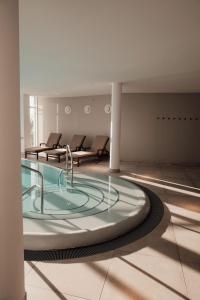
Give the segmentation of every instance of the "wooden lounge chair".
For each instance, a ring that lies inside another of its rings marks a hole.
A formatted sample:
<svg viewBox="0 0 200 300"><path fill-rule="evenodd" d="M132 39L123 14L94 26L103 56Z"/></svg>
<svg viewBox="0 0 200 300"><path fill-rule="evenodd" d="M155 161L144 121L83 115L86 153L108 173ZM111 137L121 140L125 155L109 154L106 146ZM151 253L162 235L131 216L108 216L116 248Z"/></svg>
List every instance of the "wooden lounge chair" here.
<svg viewBox="0 0 200 300"><path fill-rule="evenodd" d="M81 165L80 164L80 160L85 158L94 157L100 158L102 155L106 153L107 155L108 151L106 150L106 146L108 142L109 138L110 137L104 136L96 136L90 149L90 151L79 151L73 152L73 160L76 161L77 161L77 166Z"/></svg>
<svg viewBox="0 0 200 300"><path fill-rule="evenodd" d="M70 145L71 152L80 150L83 144L86 137L85 135L74 135L69 145ZM66 148L65 150L66 145L63 145L63 148L55 149L47 151L45 151L46 155L46 159L48 162L49 157L51 157L58 158L58 162L60 162L61 156L65 156L66 154Z"/></svg>
<svg viewBox="0 0 200 300"><path fill-rule="evenodd" d="M40 143L40 146L36 147L32 147L28 148L25 149L25 157L26 159L28 154L36 155L38 160L38 156L40 152L44 152L44 151L53 149L57 148L58 145L61 137L63 135L60 133L50 133L47 143Z"/></svg>

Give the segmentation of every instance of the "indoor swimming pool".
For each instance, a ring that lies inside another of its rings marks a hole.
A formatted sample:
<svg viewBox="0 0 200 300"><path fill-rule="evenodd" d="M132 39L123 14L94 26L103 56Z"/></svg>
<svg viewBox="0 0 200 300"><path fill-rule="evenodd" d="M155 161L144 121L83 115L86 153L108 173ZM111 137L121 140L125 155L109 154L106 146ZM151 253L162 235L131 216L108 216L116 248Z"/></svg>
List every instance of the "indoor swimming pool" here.
<svg viewBox="0 0 200 300"><path fill-rule="evenodd" d="M140 224L147 216L150 210L150 203L149 199L142 189L136 185L125 180L112 176L89 173L75 173L45 164L24 159L22 162L22 183L23 205L24 227L24 247L28 250L39 250L62 249L72 248L92 245L111 240L131 230Z"/></svg>

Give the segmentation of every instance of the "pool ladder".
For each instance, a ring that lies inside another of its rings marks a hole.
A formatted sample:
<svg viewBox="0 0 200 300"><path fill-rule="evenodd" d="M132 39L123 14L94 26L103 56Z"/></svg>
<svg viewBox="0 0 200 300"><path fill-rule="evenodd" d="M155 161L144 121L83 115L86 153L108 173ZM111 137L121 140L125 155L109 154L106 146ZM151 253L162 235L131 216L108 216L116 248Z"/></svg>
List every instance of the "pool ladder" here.
<svg viewBox="0 0 200 300"><path fill-rule="evenodd" d="M68 177L71 170L71 175L70 184L72 188L73 186L74 177L73 166L73 158L71 150L69 145L67 145L66 148L66 169L61 170L61 171L58 178L58 185L61 186L60 179L61 179L61 175L64 173L66 184L68 181ZM36 184L32 186L23 192L22 195L23 196L31 192L36 188L39 187L40 189L41 205L41 209L40 207L41 214L44 214L44 181L42 173L40 171L30 167L23 164L21 164L21 167L25 169L29 170L38 174L40 178L40 185L36 185Z"/></svg>
<svg viewBox="0 0 200 300"><path fill-rule="evenodd" d="M68 180L68 177L70 174L71 171L70 186L73 187L74 181L73 163L73 158L71 150L69 145L66 145L66 168L61 170L58 178L58 185L61 186L61 177L63 173L67 184Z"/></svg>
<svg viewBox="0 0 200 300"><path fill-rule="evenodd" d="M73 158L71 150L69 145L67 145L66 148L66 175L68 176L71 170L71 177L70 184L71 182L71 187L73 187L74 176L73 167Z"/></svg>
<svg viewBox="0 0 200 300"><path fill-rule="evenodd" d="M21 164L21 167L25 169L29 170L38 174L40 178L40 185L36 185L36 184L32 186L23 192L22 195L23 196L28 193L33 192L31 191L38 187L40 188L41 205L41 206L40 210L42 215L44 212L44 196L43 198L44 190L44 182L42 173L40 171L25 165Z"/></svg>

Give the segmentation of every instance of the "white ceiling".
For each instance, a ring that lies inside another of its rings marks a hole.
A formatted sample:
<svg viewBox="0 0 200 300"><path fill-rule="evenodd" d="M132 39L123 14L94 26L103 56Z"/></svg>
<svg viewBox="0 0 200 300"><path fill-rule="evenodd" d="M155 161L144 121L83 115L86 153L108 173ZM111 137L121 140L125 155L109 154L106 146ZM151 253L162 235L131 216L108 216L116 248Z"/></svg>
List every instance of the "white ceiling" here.
<svg viewBox="0 0 200 300"><path fill-rule="evenodd" d="M21 70L21 88L24 93L49 96L72 96L110 93L110 82L115 81L124 82L124 92L200 92L200 0L41 0L20 0L20 48Z"/></svg>

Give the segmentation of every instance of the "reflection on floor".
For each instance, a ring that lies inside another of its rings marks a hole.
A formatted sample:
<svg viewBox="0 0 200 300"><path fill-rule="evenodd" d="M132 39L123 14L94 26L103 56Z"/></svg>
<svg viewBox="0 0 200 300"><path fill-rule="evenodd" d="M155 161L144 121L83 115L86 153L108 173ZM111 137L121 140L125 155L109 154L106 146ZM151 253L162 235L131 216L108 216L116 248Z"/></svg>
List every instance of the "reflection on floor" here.
<svg viewBox="0 0 200 300"><path fill-rule="evenodd" d="M56 300L56 299L79 300L83 299L90 300L125 300L134 299L138 300L153 299L157 300L164 299L168 300L177 299L200 299L200 260L199 256L200 252L200 204L200 167L194 167L170 165L134 163L121 163L122 172L116 175L139 183L155 192L166 206L166 214L158 227L145 237L130 245L102 255L76 260L75 262L65 261L49 263L37 263L33 262L25 263L26 288L28 299ZM93 162L80 165L79 170L104 173L108 173L108 165L105 161L97 164ZM52 160L50 164L64 167L64 163L58 164Z"/></svg>

